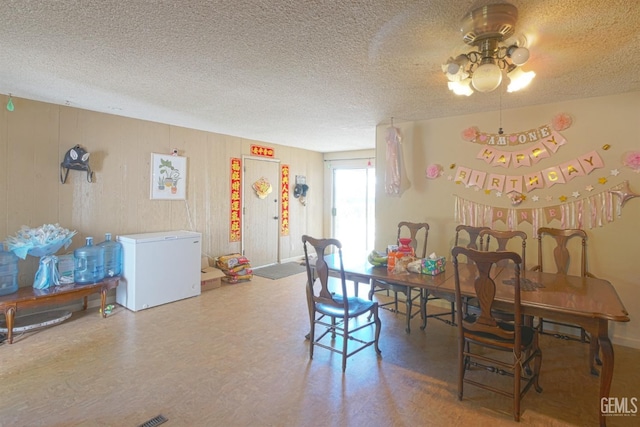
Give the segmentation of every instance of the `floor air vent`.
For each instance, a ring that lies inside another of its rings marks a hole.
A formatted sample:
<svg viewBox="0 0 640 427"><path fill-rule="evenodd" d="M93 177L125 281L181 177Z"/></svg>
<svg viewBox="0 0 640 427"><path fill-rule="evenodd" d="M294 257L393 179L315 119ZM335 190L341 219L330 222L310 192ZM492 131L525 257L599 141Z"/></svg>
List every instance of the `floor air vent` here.
<svg viewBox="0 0 640 427"><path fill-rule="evenodd" d="M159 415L139 425L138 427L154 427L164 423L165 422L169 420L162 415Z"/></svg>

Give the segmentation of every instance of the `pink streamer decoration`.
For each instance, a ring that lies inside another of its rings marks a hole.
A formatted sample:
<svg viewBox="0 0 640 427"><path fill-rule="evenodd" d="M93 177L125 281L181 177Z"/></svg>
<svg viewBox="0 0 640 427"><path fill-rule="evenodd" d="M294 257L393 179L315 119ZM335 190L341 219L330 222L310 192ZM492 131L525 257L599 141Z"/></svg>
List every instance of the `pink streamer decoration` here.
<svg viewBox="0 0 640 427"><path fill-rule="evenodd" d="M577 222L578 228L583 228L583 202L584 201L580 200L578 201L577 202Z"/></svg>
<svg viewBox="0 0 640 427"><path fill-rule="evenodd" d="M596 224L597 213L596 206L596 197L594 196L589 197L590 203L590 219L591 217L590 224L590 228L593 228Z"/></svg>
<svg viewBox="0 0 640 427"><path fill-rule="evenodd" d="M613 214L613 194L607 191L605 194L606 199L607 203L607 222L613 222L614 219Z"/></svg>
<svg viewBox="0 0 640 427"><path fill-rule="evenodd" d="M603 226L603 218L605 214L604 210L605 210L604 196L603 198L604 193L600 193L598 196L598 209L599 213L598 218L598 226L601 227Z"/></svg>

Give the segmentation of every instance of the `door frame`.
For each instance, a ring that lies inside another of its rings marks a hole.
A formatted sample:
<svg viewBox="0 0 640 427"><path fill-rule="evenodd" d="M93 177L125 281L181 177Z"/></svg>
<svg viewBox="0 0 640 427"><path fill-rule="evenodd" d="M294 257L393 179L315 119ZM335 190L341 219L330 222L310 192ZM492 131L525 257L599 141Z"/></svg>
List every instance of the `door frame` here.
<svg viewBox="0 0 640 427"><path fill-rule="evenodd" d="M243 172L241 180L242 192L241 198L242 200L242 215L241 246L240 251L244 256L246 247L245 243L246 227L247 218L245 214L246 200L246 195L247 191L245 191L246 180L246 175L245 171L246 165L246 160L270 162L278 164L278 174L277 172L278 179L277 186L274 190L278 196L278 219L277 224L278 226L276 236L276 264L281 262L280 236L281 222L282 221L281 214L281 207L282 201L280 196L281 180L281 173L280 168L281 160L277 159L253 156L249 155L241 155Z"/></svg>

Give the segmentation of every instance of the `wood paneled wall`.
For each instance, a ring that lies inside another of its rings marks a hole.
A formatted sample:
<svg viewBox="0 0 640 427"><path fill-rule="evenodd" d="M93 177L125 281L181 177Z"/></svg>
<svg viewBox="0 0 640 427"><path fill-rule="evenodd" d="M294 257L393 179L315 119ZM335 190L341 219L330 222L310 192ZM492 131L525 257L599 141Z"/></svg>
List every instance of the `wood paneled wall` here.
<svg viewBox="0 0 640 427"><path fill-rule="evenodd" d="M235 137L28 100L13 97L15 111L0 110L0 241L16 233L22 225L36 227L46 223L55 223L78 232L68 250L83 246L86 236L93 236L96 243L102 241L106 231L116 235L181 229L192 230L203 233L203 253L213 257L240 250L240 243L229 243L230 158L250 154L251 144L273 147L282 164L289 164L292 176L305 174L312 190L306 207L298 203L291 203L289 236L280 236L280 259L285 260L302 256L301 234L322 235L323 157L321 153ZM167 153L175 147L188 161L187 201L150 200L150 167L151 153ZM67 150L78 143L91 153L90 164L94 174L93 183L87 182L85 171L70 171L66 184L60 184L60 164ZM38 258L28 257L20 265L20 286L31 286L37 267ZM8 97L0 96L0 104L5 105Z"/></svg>

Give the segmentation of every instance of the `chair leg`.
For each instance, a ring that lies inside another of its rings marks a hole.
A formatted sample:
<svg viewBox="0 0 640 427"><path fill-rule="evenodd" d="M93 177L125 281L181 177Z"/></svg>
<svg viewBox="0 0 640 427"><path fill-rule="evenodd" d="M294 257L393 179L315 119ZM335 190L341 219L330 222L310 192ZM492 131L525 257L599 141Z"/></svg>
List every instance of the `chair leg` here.
<svg viewBox="0 0 640 427"><path fill-rule="evenodd" d="M381 328L381 323L378 312L378 308L377 306L372 309L375 325L375 331L374 344L375 350L378 355L381 355L381 351L379 347L379 339Z"/></svg>
<svg viewBox="0 0 640 427"><path fill-rule="evenodd" d="M462 401L463 395L463 386L465 371L465 357L464 353L465 345L465 341L463 337L460 337L458 344L458 400Z"/></svg>
<svg viewBox="0 0 640 427"><path fill-rule="evenodd" d="M313 319L312 319L310 327L310 331L308 335L309 339L309 347L310 359L313 359L314 348L315 334L315 323ZM315 313L313 315L315 318Z"/></svg>
<svg viewBox="0 0 640 427"><path fill-rule="evenodd" d="M412 304L411 289L412 288L408 287L405 294L406 296L406 333L410 333L410 324L412 309Z"/></svg>
<svg viewBox="0 0 640 427"><path fill-rule="evenodd" d="M517 359L514 368L514 383L513 400L514 409L513 407L514 419L518 423L520 419L520 399L521 395L520 391L521 383L521 367L520 363ZM515 354L516 359L520 358L521 356L520 352L517 352L516 356Z"/></svg>
<svg viewBox="0 0 640 427"><path fill-rule="evenodd" d="M349 320L345 318L343 324L343 340L342 363L342 368L343 374L346 370L347 358L348 351L349 331Z"/></svg>
<svg viewBox="0 0 640 427"><path fill-rule="evenodd" d="M595 364L602 365L602 362L599 357L599 343L596 337L592 335L589 343L589 355L590 371L592 375L597 376L599 375L599 371L596 369Z"/></svg>
<svg viewBox="0 0 640 427"><path fill-rule="evenodd" d="M540 372L542 360L542 354L540 348L535 348L537 349L533 350L537 352L537 356L535 357L534 364L534 375L536 375L534 382L534 387L537 393L541 393L543 390L541 386L539 384Z"/></svg>
<svg viewBox="0 0 640 427"><path fill-rule="evenodd" d="M454 325L455 325L455 306L454 302L451 302L451 324Z"/></svg>

